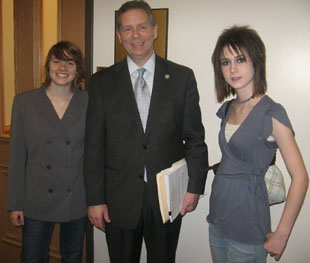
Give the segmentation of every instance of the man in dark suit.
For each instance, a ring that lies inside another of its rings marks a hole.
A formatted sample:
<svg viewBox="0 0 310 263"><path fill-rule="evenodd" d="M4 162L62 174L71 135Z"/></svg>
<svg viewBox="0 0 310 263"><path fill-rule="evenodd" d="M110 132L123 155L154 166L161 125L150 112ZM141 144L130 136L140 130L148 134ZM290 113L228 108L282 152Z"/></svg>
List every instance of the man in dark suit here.
<svg viewBox="0 0 310 263"><path fill-rule="evenodd" d="M141 1L128 1L118 10L117 23L117 33L119 40L129 54L125 60L93 75L90 82L86 130L85 153L85 185L89 219L98 228L106 232L106 236L111 263L124 262L139 262L142 242L144 237L147 251L147 261L157 263L174 262L181 224L182 216L196 208L199 197L204 191L208 163L207 148L204 142L204 132L199 105L199 98L194 75L191 69L160 58L154 53L153 44L157 36L157 26L148 3ZM162 224L157 193L156 174L184 157L187 161L189 178L188 187L179 216L171 223Z"/></svg>

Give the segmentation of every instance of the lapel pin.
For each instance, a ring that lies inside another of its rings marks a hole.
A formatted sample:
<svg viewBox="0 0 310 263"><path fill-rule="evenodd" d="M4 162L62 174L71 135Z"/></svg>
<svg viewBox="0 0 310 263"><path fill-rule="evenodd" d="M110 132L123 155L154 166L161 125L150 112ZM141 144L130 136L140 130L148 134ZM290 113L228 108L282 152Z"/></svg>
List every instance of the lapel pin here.
<svg viewBox="0 0 310 263"><path fill-rule="evenodd" d="M170 75L169 74L165 74L164 77L167 81L168 80L170 79Z"/></svg>

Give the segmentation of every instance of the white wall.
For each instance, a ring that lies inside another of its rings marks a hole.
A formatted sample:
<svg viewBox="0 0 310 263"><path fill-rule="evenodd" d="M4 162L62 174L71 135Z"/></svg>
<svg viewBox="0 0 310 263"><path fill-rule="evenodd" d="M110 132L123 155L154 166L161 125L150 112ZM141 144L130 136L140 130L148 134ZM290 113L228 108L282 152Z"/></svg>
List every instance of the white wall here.
<svg viewBox="0 0 310 263"><path fill-rule="evenodd" d="M310 122L308 117L310 97L310 0L237 0L233 1L221 0L194 0L190 1L180 0L149 0L148 3L154 8L169 8L168 49L168 59L191 67L194 71L197 79L201 100L201 107L206 133L206 141L209 148L210 164L220 160L220 152L217 142L217 135L219 128L219 121L215 115L219 106L216 102L214 91L212 66L210 60L217 38L223 29L235 24L246 24L256 29L262 38L267 48L267 75L269 88L268 93L274 100L283 104L287 110L296 133L296 138L304 158L308 171L310 171L310 146L307 137L310 133ZM208 225L205 219L209 209L208 201L212 179L211 174L208 178L206 187L208 195L200 201L197 210L184 218L177 254L177 263L207 263L211 262L208 240ZM94 69L98 66L107 66L114 63L114 13L124 1L116 0L95 0L94 27ZM308 194L284 254L280 262L287 263L310 263L310 199ZM105 243L104 234L95 230L95 262L109 262ZM281 216L283 204L271 208L273 229ZM285 167L279 155L278 162L281 169L285 172ZM290 182L289 175L285 173L286 185ZM140 262L145 262L145 251ZM267 262L275 262L270 257Z"/></svg>

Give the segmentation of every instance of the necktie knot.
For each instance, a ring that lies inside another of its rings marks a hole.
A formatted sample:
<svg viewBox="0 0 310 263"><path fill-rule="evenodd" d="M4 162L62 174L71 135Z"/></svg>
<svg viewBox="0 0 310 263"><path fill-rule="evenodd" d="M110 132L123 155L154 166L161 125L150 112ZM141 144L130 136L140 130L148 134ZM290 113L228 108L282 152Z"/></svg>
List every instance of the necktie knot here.
<svg viewBox="0 0 310 263"><path fill-rule="evenodd" d="M143 76L146 70L145 68L138 68L137 70L138 74L138 78L143 78Z"/></svg>

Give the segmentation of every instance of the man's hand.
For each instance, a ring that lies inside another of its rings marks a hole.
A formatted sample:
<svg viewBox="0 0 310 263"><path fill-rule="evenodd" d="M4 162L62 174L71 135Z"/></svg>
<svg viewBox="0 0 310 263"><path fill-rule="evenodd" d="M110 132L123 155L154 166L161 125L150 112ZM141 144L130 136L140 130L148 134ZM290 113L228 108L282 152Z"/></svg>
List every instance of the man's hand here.
<svg viewBox="0 0 310 263"><path fill-rule="evenodd" d="M23 211L12 211L11 214L10 219L11 217L12 224L15 226L23 226L24 224L24 216Z"/></svg>
<svg viewBox="0 0 310 263"><path fill-rule="evenodd" d="M89 206L88 209L88 216L91 223L92 224L104 232L105 232L105 222L106 222L110 223L111 221L109 217L108 209L107 205L97 205L95 206Z"/></svg>
<svg viewBox="0 0 310 263"><path fill-rule="evenodd" d="M183 203L180 214L183 216L188 212L194 211L198 203L199 197L199 195L197 194L189 193L187 192L184 197Z"/></svg>

